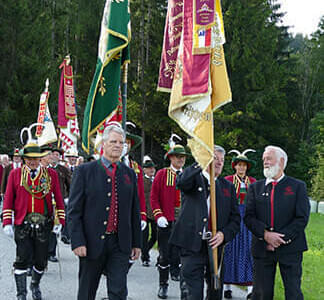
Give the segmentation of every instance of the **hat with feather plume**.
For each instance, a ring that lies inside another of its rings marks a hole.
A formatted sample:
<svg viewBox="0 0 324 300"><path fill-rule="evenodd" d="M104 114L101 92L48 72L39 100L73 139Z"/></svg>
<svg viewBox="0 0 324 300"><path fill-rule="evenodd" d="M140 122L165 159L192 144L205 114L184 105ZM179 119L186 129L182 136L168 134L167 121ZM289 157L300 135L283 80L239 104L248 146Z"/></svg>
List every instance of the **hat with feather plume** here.
<svg viewBox="0 0 324 300"><path fill-rule="evenodd" d="M30 127L25 127L21 130L20 137L22 144L24 144L23 137L24 133L27 132L27 141L25 145L20 151L20 155L27 158L40 158L45 156L48 155L48 151L42 151L40 147L37 142L37 140L33 138L31 130L35 127L38 126L44 126L43 124L39 123L34 123L29 126Z"/></svg>
<svg viewBox="0 0 324 300"><path fill-rule="evenodd" d="M145 168L156 167L156 166L150 156L146 155L145 155L143 159L143 162L142 167Z"/></svg>
<svg viewBox="0 0 324 300"><path fill-rule="evenodd" d="M183 139L176 134L172 133L170 139L169 137L168 144L169 148L164 156L164 159L166 159L171 155L182 155L189 156L190 154L186 152L185 147L179 144L176 144L174 140L174 138L176 138L181 141Z"/></svg>
<svg viewBox="0 0 324 300"><path fill-rule="evenodd" d="M129 128L132 127L132 128L136 128L136 125L133 123L129 121L127 121L126 124L126 140L130 140L131 142L131 150L134 151L142 142L142 138L139 136L135 134L131 133Z"/></svg>
<svg viewBox="0 0 324 300"><path fill-rule="evenodd" d="M240 162L245 162L247 165L247 170L250 170L254 165L255 167L255 161L248 159L248 156L247 158L246 153L251 152L256 152L255 150L251 149L247 149L242 152L242 153L235 149L231 150L227 153L236 153L237 155L232 158L232 169L235 170L235 165Z"/></svg>

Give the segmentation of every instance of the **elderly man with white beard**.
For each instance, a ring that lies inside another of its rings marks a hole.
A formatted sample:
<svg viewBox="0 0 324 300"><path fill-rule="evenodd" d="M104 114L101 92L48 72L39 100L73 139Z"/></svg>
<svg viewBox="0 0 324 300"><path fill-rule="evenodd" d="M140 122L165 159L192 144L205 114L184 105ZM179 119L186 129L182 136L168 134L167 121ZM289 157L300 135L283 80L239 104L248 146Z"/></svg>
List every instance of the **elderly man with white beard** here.
<svg viewBox="0 0 324 300"><path fill-rule="evenodd" d="M302 266L303 252L307 250L307 244L305 234L305 228L309 220L310 207L305 183L299 180L285 175L284 172L288 159L285 151L278 147L272 146L267 146L263 154L264 175L266 178L258 181L250 186L248 192L246 214L244 220L247 227L253 234L252 247L252 254L254 259L253 290L252 300L273 300L274 281L277 263L279 266L284 286L286 300L299 300L304 299L301 289Z"/></svg>

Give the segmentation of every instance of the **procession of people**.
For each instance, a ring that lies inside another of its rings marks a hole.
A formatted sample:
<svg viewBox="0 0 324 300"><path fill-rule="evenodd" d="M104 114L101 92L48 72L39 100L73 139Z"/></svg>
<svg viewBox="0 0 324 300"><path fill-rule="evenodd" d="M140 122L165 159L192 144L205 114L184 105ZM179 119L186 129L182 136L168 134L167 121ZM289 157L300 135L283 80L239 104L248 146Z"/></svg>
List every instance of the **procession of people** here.
<svg viewBox="0 0 324 300"><path fill-rule="evenodd" d="M2 173L3 199L3 232L14 239L16 246L16 258L14 264L14 276L16 283L16 297L20 300L27 300L27 279L29 267L31 275L30 288L33 300L43 299L40 283L48 262L54 263L58 261L55 250L58 235L65 244L71 244L72 251L79 259L78 288L77 299L96 299L96 293L101 276L106 275L107 297L111 300L127 300L127 278L131 264L141 257L143 267L156 267L159 280L150 284L156 285L156 297L167 300L169 279L179 283L180 300L219 300L232 298L232 285L247 286L247 299L273 299L275 265L279 265L285 289L286 299L303 299L301 288L302 264L302 253L308 249L304 231L308 221L310 209L305 184L284 174L288 158L284 150L274 146L267 146L263 154L264 179L258 181L247 174L257 162L247 158L247 153L256 151L249 148L243 151L231 150L233 175L221 177L226 153L223 147L215 145L213 163L215 183L217 232L214 236L211 231L210 166L204 171L197 162L185 167L186 157L194 161L183 145L171 143L164 157L170 164L156 172L156 165L150 156L146 155L141 166L129 157L130 148L135 144L134 135L124 131L120 125L114 123L106 127L103 136L103 153L98 157L80 165L77 153L68 153L69 160L64 162L65 152L54 145L39 146L29 130L28 142L20 149L15 149L5 169L12 169ZM215 274L211 252L216 248L218 255L218 270ZM150 253L155 244L159 254L155 263L151 259Z"/></svg>

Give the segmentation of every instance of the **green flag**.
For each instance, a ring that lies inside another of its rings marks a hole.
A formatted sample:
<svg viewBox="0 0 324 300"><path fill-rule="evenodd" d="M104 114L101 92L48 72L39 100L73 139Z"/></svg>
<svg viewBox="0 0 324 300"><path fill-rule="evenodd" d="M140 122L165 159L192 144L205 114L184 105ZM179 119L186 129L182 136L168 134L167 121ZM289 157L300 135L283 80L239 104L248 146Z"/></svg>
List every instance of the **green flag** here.
<svg viewBox="0 0 324 300"><path fill-rule="evenodd" d="M90 143L90 139L92 135L96 134L97 129L102 125L105 120L115 113L118 105L118 94L120 83L121 68L123 64L129 62L129 49L128 45L131 38L129 5L128 0L106 0L101 26L101 30L98 49L98 57L94 76L89 93L84 114L82 133L82 147L89 154Z"/></svg>

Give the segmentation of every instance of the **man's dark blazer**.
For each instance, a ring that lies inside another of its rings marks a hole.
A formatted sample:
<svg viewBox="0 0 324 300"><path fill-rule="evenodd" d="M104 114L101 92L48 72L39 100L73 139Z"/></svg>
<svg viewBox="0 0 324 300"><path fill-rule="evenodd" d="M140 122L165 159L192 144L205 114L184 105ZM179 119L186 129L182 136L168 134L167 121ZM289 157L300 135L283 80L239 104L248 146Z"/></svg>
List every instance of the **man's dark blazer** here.
<svg viewBox="0 0 324 300"><path fill-rule="evenodd" d="M170 238L170 243L190 251L199 252L201 248L202 240L202 233L204 228L208 229L208 217L207 198L209 194L209 189L207 179L202 175L201 168L196 164L184 169L184 172L177 177L177 186L181 191L181 199L182 203L180 214ZM215 185L216 191L217 230L223 232L224 236L224 243L231 241L239 231L240 227L240 217L237 204L235 188L233 184L223 178L218 178Z"/></svg>
<svg viewBox="0 0 324 300"><path fill-rule="evenodd" d="M305 183L292 177L285 176L282 180L279 181L275 188L274 195L274 226L273 231L285 234L284 239L287 244L282 245L276 249L277 253L288 253L306 251L307 247L306 239L304 230L308 222L310 210L310 206ZM266 256L266 243L264 240L264 231L270 229L271 225L271 207L270 200L272 184L265 185L265 179L256 182L249 186L247 198L247 206L244 221L248 229L253 233L252 246L252 253L254 257L261 258Z"/></svg>
<svg viewBox="0 0 324 300"><path fill-rule="evenodd" d="M63 166L58 164L55 168L54 166L53 168L58 174L60 185L62 195L64 199L68 197L69 195L72 174L71 170Z"/></svg>
<svg viewBox="0 0 324 300"><path fill-rule="evenodd" d="M13 164L11 163L3 169L2 177L1 182L1 194L3 194L4 195L6 191L6 187L8 182L9 175L11 171L13 168Z"/></svg>
<svg viewBox="0 0 324 300"><path fill-rule="evenodd" d="M105 234L107 227L112 188L112 182L102 165L101 160L98 160L80 165L74 170L73 174L68 206L68 226L70 233L72 250L80 246L87 246L87 257L91 259L95 259L101 254L107 235ZM124 164L118 162L116 173L118 208L118 239L120 248L122 252L130 254L132 248L141 248L141 234L139 204L135 172Z"/></svg>

